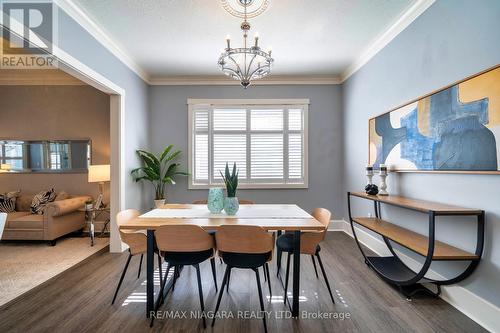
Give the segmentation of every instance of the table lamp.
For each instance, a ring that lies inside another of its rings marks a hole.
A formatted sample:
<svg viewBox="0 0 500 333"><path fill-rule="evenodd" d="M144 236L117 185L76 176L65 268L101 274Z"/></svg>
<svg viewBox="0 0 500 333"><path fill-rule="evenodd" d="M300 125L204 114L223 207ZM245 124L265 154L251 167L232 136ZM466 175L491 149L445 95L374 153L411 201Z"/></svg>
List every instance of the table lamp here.
<svg viewBox="0 0 500 333"><path fill-rule="evenodd" d="M101 202L103 197L104 183L110 181L110 165L91 165L89 166L88 175L88 182L91 183L99 183L99 190L100 194L101 195L99 195ZM96 201L99 202L99 199Z"/></svg>

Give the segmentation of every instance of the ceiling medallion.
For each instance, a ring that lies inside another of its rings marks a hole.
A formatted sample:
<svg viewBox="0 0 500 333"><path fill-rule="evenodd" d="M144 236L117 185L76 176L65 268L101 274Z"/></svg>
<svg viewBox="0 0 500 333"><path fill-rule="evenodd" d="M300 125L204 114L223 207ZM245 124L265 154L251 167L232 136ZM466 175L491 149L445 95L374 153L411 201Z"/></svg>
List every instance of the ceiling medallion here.
<svg viewBox="0 0 500 333"><path fill-rule="evenodd" d="M226 75L240 81L241 85L246 89L250 84L252 80L259 79L269 75L271 71L271 66L274 60L271 56L271 50L263 51L259 45L259 36L255 34L253 46L248 46L247 40L249 31L251 27L250 23L247 21L249 12L248 9L253 9L254 17L266 10L270 0L221 0L225 9L232 15L239 17L240 11L234 10L238 6L242 7L243 21L240 26L243 33L244 46L240 48L231 48L230 36L226 36L226 47L221 54L218 61L219 69ZM232 4L230 7L231 11L227 9L225 4Z"/></svg>
<svg viewBox="0 0 500 333"><path fill-rule="evenodd" d="M221 0L222 7L230 14L236 17L241 18L253 18L261 14L268 8L270 0ZM244 12L246 8L246 13Z"/></svg>

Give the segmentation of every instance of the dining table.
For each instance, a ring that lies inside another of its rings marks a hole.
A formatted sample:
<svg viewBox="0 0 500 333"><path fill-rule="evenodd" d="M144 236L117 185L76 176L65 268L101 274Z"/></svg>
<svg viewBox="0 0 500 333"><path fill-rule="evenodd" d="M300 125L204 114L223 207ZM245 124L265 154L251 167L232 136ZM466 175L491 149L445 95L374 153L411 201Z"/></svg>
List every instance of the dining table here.
<svg viewBox="0 0 500 333"><path fill-rule="evenodd" d="M292 317L298 318L299 314L300 268L300 237L302 231L324 231L324 225L298 206L294 204L257 204L241 205L236 215L229 215L222 213L212 215L205 204L165 204L119 226L123 230L147 231L147 251L146 312L148 319L155 311L154 288L154 258L155 244L154 231L158 228L165 225L197 225L207 231L216 231L221 225L248 225L261 227L267 231L293 232L293 280L291 310ZM173 278L165 289L165 294L171 288Z"/></svg>

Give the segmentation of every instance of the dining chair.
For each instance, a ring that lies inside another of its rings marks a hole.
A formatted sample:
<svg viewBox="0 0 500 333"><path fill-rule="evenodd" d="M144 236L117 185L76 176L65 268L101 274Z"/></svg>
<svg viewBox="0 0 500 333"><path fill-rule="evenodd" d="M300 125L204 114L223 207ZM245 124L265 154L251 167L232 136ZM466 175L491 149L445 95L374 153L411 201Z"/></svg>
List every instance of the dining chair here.
<svg viewBox="0 0 500 333"><path fill-rule="evenodd" d="M243 199L238 199L239 204L255 204L255 202L251 200ZM193 204L207 204L207 200L206 199L204 200L196 200L191 203Z"/></svg>
<svg viewBox="0 0 500 333"><path fill-rule="evenodd" d="M112 304L114 304L119 290L121 286L132 257L140 254L139 268L137 278L139 278L141 272L143 257L147 250L147 236L145 231L136 231L120 230L119 233L122 241L129 246L129 254L113 297ZM118 227L127 222L132 220L140 215L139 211L133 209L129 209L119 212L117 215L117 221ZM160 283L162 282L162 266L161 257L157 249L156 252L158 256L158 260Z"/></svg>
<svg viewBox="0 0 500 333"><path fill-rule="evenodd" d="M1 240L3 233L4 228L6 223L7 215L7 213L0 213L0 240Z"/></svg>
<svg viewBox="0 0 500 333"><path fill-rule="evenodd" d="M240 204L255 204L255 202L250 200L244 199L238 200ZM196 200L191 203L193 204L207 204L207 200L205 199L203 200ZM207 232L211 235L215 235L216 231L209 231ZM220 259L221 263L222 265L222 259Z"/></svg>
<svg viewBox="0 0 500 333"><path fill-rule="evenodd" d="M274 246L274 236L258 226L238 225L221 225L215 236L218 250L220 255L227 266L219 293L214 314L216 314L219 308L225 285L229 282L230 273L233 268L244 269L251 269L255 273L259 297L261 311L265 311L258 268L266 265L272 258L272 254ZM269 289L271 294L269 271L264 268L265 273L269 282ZM264 315L263 320L265 332L267 332L266 319ZM215 323L216 315L214 315L212 322L212 328Z"/></svg>
<svg viewBox="0 0 500 333"><path fill-rule="evenodd" d="M333 303L335 303L327 276L320 256L321 248L319 244L324 240L330 220L331 214L329 210L322 208L315 208L312 213L312 216L317 220L324 225L324 230L320 231L310 231L301 233L300 246L300 253L310 255L311 257L317 279L319 278L315 260L315 256L318 261L328 290ZM288 253L285 278L284 297L285 304L287 300L287 293L290 265L290 258L293 251L293 233L285 233L277 238L276 244L278 253L286 252Z"/></svg>
<svg viewBox="0 0 500 333"><path fill-rule="evenodd" d="M196 225L165 225L159 227L155 232L155 237L157 246L167 265L167 276L170 268L190 265L195 267L197 275L198 288L200 304L202 313L205 311L204 306L204 301L199 264L214 257L215 251L215 242L213 237L208 234L205 230ZM160 299L157 303L157 309L162 304L165 285L167 279L164 279L159 294ZM215 287L217 291L217 284L215 270L215 266L212 261L212 270ZM206 328L206 322L204 314L202 318L204 328ZM154 317L151 319L151 325L152 327Z"/></svg>

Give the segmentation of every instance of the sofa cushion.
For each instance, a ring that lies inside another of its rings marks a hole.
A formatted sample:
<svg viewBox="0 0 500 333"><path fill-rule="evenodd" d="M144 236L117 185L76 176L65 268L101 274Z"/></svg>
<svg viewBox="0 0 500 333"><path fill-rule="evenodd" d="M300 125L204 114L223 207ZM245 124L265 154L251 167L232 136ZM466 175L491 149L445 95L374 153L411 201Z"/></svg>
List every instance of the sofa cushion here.
<svg viewBox="0 0 500 333"><path fill-rule="evenodd" d="M47 204L54 201L56 197L56 194L53 188L51 189L46 191L42 191L35 195L31 204L30 210L32 214L38 214L42 215L44 212L45 208Z"/></svg>
<svg viewBox="0 0 500 333"><path fill-rule="evenodd" d="M25 192L23 191L16 201L16 211L21 212L28 212L30 211L30 207L33 199L34 194L29 192Z"/></svg>
<svg viewBox="0 0 500 333"><path fill-rule="evenodd" d="M63 191L60 191L57 195L54 201L58 201L65 200L70 198L70 196L67 192Z"/></svg>
<svg viewBox="0 0 500 333"><path fill-rule="evenodd" d="M21 191L19 190L15 191L13 191L2 194L0 194L0 212L6 213L10 213L15 211L16 205L16 200L18 196L19 198Z"/></svg>
<svg viewBox="0 0 500 333"><path fill-rule="evenodd" d="M8 221L7 226L7 228L12 229L43 229L43 215L31 214L27 214L18 217L14 219Z"/></svg>

